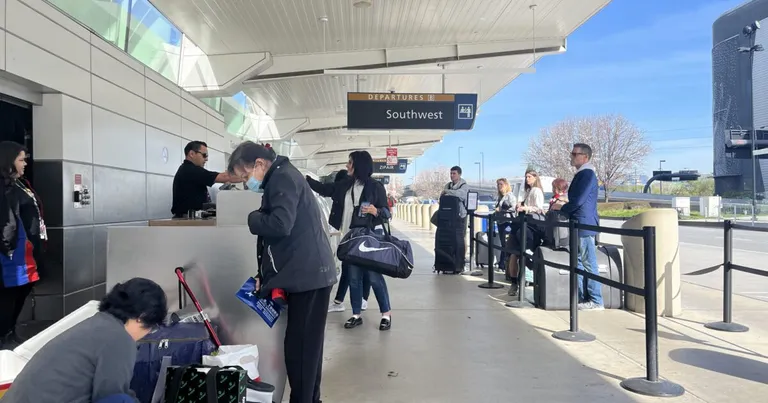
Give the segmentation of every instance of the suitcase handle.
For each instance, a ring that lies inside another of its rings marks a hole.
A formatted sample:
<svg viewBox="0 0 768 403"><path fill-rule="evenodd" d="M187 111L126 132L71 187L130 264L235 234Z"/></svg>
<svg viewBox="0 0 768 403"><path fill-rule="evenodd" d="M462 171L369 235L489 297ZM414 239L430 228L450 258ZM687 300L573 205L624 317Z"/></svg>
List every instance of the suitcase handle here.
<svg viewBox="0 0 768 403"><path fill-rule="evenodd" d="M192 301L199 314L202 316L204 323L209 334L217 349L222 345L206 314L204 312L200 304L185 279L183 267L177 267L174 271L177 276L180 285ZM181 287L179 290L181 294Z"/></svg>

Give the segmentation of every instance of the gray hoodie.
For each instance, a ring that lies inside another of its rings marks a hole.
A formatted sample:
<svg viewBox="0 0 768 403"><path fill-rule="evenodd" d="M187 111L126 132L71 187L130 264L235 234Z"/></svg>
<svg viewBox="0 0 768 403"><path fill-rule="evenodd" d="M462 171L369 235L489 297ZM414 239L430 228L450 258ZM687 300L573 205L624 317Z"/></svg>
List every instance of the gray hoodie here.
<svg viewBox="0 0 768 403"><path fill-rule="evenodd" d="M449 182L445 187L444 193L449 196L453 196L457 197L461 201L459 213L459 217L463 218L467 216L466 206L469 189L469 187L464 179L460 179L455 185L453 182Z"/></svg>

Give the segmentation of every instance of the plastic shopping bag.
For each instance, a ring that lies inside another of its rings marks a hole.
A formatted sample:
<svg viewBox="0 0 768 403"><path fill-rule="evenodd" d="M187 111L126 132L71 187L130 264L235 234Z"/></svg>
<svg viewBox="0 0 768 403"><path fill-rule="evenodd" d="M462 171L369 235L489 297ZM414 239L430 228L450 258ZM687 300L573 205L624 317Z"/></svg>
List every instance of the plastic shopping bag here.
<svg viewBox="0 0 768 403"><path fill-rule="evenodd" d="M247 279L247 280L236 294L237 298L243 302L256 312L265 322L271 329L277 321L280 315L282 309L281 305L270 299L259 298L256 289L256 280L252 277Z"/></svg>
<svg viewBox="0 0 768 403"><path fill-rule="evenodd" d="M257 345L222 345L219 349L217 355L204 355L202 358L202 365L223 367L232 366L238 366L246 370L250 379L259 381L259 374L258 367L259 355Z"/></svg>

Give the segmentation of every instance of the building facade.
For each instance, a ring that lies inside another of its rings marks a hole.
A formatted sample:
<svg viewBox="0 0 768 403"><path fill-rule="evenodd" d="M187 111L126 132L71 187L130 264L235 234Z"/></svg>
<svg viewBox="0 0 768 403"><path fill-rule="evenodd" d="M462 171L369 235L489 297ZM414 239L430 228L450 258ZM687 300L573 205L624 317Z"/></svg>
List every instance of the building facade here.
<svg viewBox="0 0 768 403"><path fill-rule="evenodd" d="M754 45L768 45L768 0L753 0L725 13L713 23L712 69L713 89L713 138L715 190L717 194L732 197L751 197L753 186L753 166L751 150L753 138L757 140L757 147L766 147L768 139L768 105L768 51L754 51ZM768 180L768 159L757 159L756 193L761 194L765 192L765 184ZM764 27L751 33L746 32L745 28L757 21Z"/></svg>

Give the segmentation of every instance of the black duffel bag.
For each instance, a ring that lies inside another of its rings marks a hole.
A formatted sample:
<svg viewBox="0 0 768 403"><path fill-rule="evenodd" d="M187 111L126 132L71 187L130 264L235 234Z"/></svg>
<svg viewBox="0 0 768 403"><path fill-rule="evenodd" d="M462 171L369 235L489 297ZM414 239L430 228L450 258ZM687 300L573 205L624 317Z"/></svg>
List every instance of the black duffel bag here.
<svg viewBox="0 0 768 403"><path fill-rule="evenodd" d="M340 261L368 269L389 277L405 279L411 275L414 266L412 248L408 241L401 240L391 235L385 225L386 234L380 234L369 228L353 228L346 234L339 244L337 250L337 256Z"/></svg>

